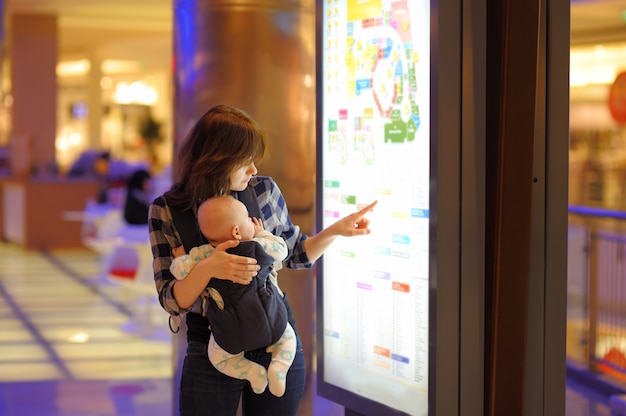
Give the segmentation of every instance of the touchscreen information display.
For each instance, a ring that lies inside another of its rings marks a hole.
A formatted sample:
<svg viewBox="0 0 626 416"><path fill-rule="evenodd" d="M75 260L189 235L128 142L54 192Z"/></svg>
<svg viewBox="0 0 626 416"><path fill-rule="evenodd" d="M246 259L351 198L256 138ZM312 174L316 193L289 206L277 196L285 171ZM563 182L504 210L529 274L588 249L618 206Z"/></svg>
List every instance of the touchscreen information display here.
<svg viewBox="0 0 626 416"><path fill-rule="evenodd" d="M323 0L320 82L318 89L322 97L321 168L321 217L324 227L376 200L378 204L369 215L372 233L368 236L337 239L324 255L320 273L322 305L322 350L323 382L411 415L428 414L429 263L430 127L430 1L340 0Z"/></svg>

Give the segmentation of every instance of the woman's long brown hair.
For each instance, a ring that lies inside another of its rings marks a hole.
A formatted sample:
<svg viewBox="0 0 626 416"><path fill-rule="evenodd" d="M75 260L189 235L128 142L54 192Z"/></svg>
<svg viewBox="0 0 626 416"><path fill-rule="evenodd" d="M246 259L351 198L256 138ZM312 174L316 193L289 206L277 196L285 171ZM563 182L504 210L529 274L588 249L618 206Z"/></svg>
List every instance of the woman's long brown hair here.
<svg viewBox="0 0 626 416"><path fill-rule="evenodd" d="M178 155L179 182L173 187L168 197L169 202L184 209L192 209L199 201L203 201L211 197L230 193L230 174L237 168L251 162L259 163L266 155L266 141L265 136L258 123L244 111L227 105L216 105L208 110L196 123L191 130L180 148Z"/></svg>

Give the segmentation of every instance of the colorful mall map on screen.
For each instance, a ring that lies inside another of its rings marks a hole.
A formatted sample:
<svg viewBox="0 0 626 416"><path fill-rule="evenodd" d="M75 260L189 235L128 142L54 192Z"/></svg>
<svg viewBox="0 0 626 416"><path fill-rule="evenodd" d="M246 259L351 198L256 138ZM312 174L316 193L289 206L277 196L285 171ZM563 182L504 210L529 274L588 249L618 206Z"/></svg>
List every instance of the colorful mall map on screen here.
<svg viewBox="0 0 626 416"><path fill-rule="evenodd" d="M372 233L366 237L338 238L324 256L322 273L323 285L323 339L324 381L341 388L411 415L426 415L428 410L428 342L430 146L430 1L358 1L323 0L322 81L322 189L323 227L327 226L375 200L379 202L370 216Z"/></svg>

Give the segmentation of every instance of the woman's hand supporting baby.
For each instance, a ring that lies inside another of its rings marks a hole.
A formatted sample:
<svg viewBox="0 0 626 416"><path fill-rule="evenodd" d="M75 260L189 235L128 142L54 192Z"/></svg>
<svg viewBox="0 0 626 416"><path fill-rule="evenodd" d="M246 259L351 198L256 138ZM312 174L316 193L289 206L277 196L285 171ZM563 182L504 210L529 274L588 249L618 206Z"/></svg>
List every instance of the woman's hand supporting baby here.
<svg viewBox="0 0 626 416"><path fill-rule="evenodd" d="M246 285L250 283L257 274L260 268L254 258L240 256L232 254L226 252L227 249L235 247L239 244L239 240L229 240L218 245L210 256L205 259L199 261L186 278L182 280L177 280L174 286L174 294L180 307L187 308L192 305L208 284L212 277L231 281L235 283Z"/></svg>

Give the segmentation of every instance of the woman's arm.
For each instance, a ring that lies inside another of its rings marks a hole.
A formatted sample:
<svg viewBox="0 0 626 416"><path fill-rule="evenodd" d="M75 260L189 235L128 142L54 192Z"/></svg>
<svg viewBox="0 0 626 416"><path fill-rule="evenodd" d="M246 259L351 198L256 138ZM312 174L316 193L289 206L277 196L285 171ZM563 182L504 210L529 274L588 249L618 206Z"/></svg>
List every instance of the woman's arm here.
<svg viewBox="0 0 626 416"><path fill-rule="evenodd" d="M269 177L256 176L251 182L258 197L260 208L264 215L265 229L270 230L273 234L281 237L286 241L289 252L284 262L285 266L294 269L304 269L312 267L313 262L317 260L338 236L352 236L369 234L369 221L365 216L378 203L376 201L359 211L345 217L321 231L314 236L310 237L302 233L299 227L293 224L290 218L284 198L277 184Z"/></svg>
<svg viewBox="0 0 626 416"><path fill-rule="evenodd" d="M315 262L334 241L337 236L344 236L348 237L368 234L372 231L369 228L369 219L364 216L371 211L378 202L375 201L359 211L344 217L315 235L308 238L303 242L306 254L311 262Z"/></svg>

